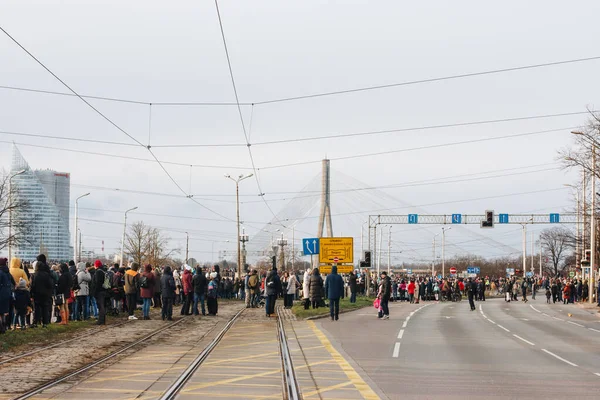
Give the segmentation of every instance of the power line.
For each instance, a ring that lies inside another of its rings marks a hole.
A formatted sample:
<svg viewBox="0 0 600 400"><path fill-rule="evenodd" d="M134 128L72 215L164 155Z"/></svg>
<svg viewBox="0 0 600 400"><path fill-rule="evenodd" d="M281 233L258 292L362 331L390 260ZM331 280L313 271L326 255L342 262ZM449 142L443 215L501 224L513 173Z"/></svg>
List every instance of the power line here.
<svg viewBox="0 0 600 400"><path fill-rule="evenodd" d="M370 86L366 87L334 91L317 93L305 95L275 99L258 102L254 102L255 105L261 105L285 102L331 96L376 90L404 86L435 82L458 79L516 71L539 68L568 64L599 60L600 56L566 60L544 63L498 69L476 72L453 75L404 82L382 85Z"/></svg>

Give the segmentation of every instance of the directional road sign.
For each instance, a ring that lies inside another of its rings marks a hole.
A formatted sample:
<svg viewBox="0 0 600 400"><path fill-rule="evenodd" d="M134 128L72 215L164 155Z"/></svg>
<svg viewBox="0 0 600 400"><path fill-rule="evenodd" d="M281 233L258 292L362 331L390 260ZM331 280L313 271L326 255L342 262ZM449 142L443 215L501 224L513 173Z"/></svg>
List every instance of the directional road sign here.
<svg viewBox="0 0 600 400"><path fill-rule="evenodd" d="M355 266L351 265L337 265L337 272L341 274L344 273L349 273L353 271ZM319 267L319 272L325 274L330 274L332 270L332 265L323 265Z"/></svg>
<svg viewBox="0 0 600 400"><path fill-rule="evenodd" d="M412 275L412 268L411 270L410 268L406 270L408 275Z"/></svg>
<svg viewBox="0 0 600 400"><path fill-rule="evenodd" d="M478 267L468 267L467 269L467 273L470 274L479 274L480 272L480 268Z"/></svg>
<svg viewBox="0 0 600 400"><path fill-rule="evenodd" d="M303 254L306 255L312 255L319 254L319 239L317 238L304 238L303 240L302 238L303 250Z"/></svg>
<svg viewBox="0 0 600 400"><path fill-rule="evenodd" d="M440 274L438 274L437 277L438 279L442 279L442 275Z"/></svg>
<svg viewBox="0 0 600 400"><path fill-rule="evenodd" d="M457 269L455 267L451 267L449 271L450 271L450 274L455 275L457 273Z"/></svg>
<svg viewBox="0 0 600 400"><path fill-rule="evenodd" d="M509 222L509 214L499 214L499 223L502 224L508 224Z"/></svg>
<svg viewBox="0 0 600 400"><path fill-rule="evenodd" d="M461 224L462 220L462 214L452 214L452 224Z"/></svg>
<svg viewBox="0 0 600 400"><path fill-rule="evenodd" d="M408 223L411 224L417 224L418 222L418 214L408 214Z"/></svg>
<svg viewBox="0 0 600 400"><path fill-rule="evenodd" d="M515 269L513 268L506 268L506 273L510 275L514 274L515 273Z"/></svg>
<svg viewBox="0 0 600 400"><path fill-rule="evenodd" d="M338 237L336 238L320 238L320 243L319 261L322 263L334 263L337 257L337 263L345 264L346 263L353 263L353 237L346 237L342 238Z"/></svg>
<svg viewBox="0 0 600 400"><path fill-rule="evenodd" d="M530 272L526 272L526 276L528 277L532 277L533 276L533 272L529 271Z"/></svg>
<svg viewBox="0 0 600 400"><path fill-rule="evenodd" d="M551 213L550 216L550 223L560 223L560 214L558 213Z"/></svg>

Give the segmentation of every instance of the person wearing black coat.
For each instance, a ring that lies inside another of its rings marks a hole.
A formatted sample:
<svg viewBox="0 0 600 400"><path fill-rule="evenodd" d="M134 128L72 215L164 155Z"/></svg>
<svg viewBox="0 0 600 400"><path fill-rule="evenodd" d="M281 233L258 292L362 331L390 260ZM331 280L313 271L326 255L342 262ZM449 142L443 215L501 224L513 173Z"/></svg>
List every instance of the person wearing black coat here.
<svg viewBox="0 0 600 400"><path fill-rule="evenodd" d="M323 284L323 280L321 276L318 268L314 268L310 277L309 284L309 295L311 302L313 310L314 309L319 307L322 300Z"/></svg>
<svg viewBox="0 0 600 400"><path fill-rule="evenodd" d="M339 320L339 304L340 298L344 298L344 283L342 278L337 272L337 265L333 265L331 273L326 277L325 284L325 291L326 295L329 300L330 316L332 321L335 320Z"/></svg>
<svg viewBox="0 0 600 400"><path fill-rule="evenodd" d="M473 278L468 278L467 284L465 289L466 289L468 297L468 299L471 311L473 311L476 309L474 301L474 297L477 292L477 284L471 279Z"/></svg>
<svg viewBox="0 0 600 400"><path fill-rule="evenodd" d="M205 275L202 270L198 267L194 276L192 280L193 292L194 293L193 310L194 315L199 315L198 302L201 306L202 315L206 315L205 302L205 297L207 290L208 282Z"/></svg>
<svg viewBox="0 0 600 400"><path fill-rule="evenodd" d="M282 288L281 281L277 273L276 268L273 268L269 273L265 281L266 303L265 307L266 311L266 316L269 317L275 313L275 306L277 295L281 292Z"/></svg>
<svg viewBox="0 0 600 400"><path fill-rule="evenodd" d="M171 267L167 266L164 269L161 279L162 307L162 319L172 321L173 307L175 296L176 286Z"/></svg>
<svg viewBox="0 0 600 400"><path fill-rule="evenodd" d="M388 304L391 297L392 291L391 278L388 276L386 271L382 271L380 276L382 288L380 298L380 306L382 310L382 314L381 319L385 320L389 319L389 308Z"/></svg>
<svg viewBox="0 0 600 400"><path fill-rule="evenodd" d="M351 272L350 275L348 283L350 290L350 303L356 303L357 282L357 276L353 273L355 272Z"/></svg>
<svg viewBox="0 0 600 400"><path fill-rule="evenodd" d="M40 254L37 258L34 275L31 286L31 295L34 300L35 312L34 327L40 322L44 328L50 323L52 304L52 298L54 291L54 280L50 272L50 268L46 263L46 258L44 254Z"/></svg>
<svg viewBox="0 0 600 400"><path fill-rule="evenodd" d="M14 279L9 271L6 258L0 258L0 334L4 334L10 325L11 321L9 321L9 312L12 305L11 301L15 284Z"/></svg>
<svg viewBox="0 0 600 400"><path fill-rule="evenodd" d="M70 272L67 264L60 264L60 269L61 273L59 278L57 290L57 297L62 296L62 303L58 305L60 312L61 320L60 324L63 325L67 324L69 316L68 304L68 300L71 296L71 291L73 284L73 278Z"/></svg>
<svg viewBox="0 0 600 400"><path fill-rule="evenodd" d="M106 275L106 273L100 260L96 260L94 264L95 270L92 278L93 296L95 297L98 310L98 318L97 325L104 325L106 322L106 314L105 301L107 293L107 289L103 287Z"/></svg>

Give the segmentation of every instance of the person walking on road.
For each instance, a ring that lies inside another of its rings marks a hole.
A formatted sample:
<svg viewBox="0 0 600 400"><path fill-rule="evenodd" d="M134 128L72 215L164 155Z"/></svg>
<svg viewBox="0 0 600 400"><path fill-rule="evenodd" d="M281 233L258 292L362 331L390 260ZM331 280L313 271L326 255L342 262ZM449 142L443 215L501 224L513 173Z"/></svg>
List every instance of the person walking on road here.
<svg viewBox="0 0 600 400"><path fill-rule="evenodd" d="M266 305L266 316L271 318L271 315L275 314L275 305L278 293L282 292L281 291L281 281L278 275L275 266L269 273L266 279L265 283Z"/></svg>
<svg viewBox="0 0 600 400"><path fill-rule="evenodd" d="M382 271L381 274L381 288L379 296L380 302L380 307L382 311L382 315L381 319L385 320L389 320L389 302L391 295L392 288L391 284L391 280L386 271Z"/></svg>
<svg viewBox="0 0 600 400"><path fill-rule="evenodd" d="M526 298L527 294L528 284L526 279L523 279L521 287L522 289L522 301L526 302L524 303L528 302L527 297Z"/></svg>
<svg viewBox="0 0 600 400"><path fill-rule="evenodd" d="M130 320L137 320L134 314L137 306L137 302L139 283L139 264L134 262L129 270L126 271L125 276L125 290L128 313L129 317L127 318Z"/></svg>
<svg viewBox="0 0 600 400"><path fill-rule="evenodd" d="M331 273L326 277L325 284L325 291L329 301L330 314L331 320L339 320L339 306L340 298L344 298L344 283L342 278L337 272L337 266L333 264Z"/></svg>
<svg viewBox="0 0 600 400"><path fill-rule="evenodd" d="M414 302L415 290L416 286L414 281L412 278L407 286L407 290L409 303L413 304Z"/></svg>
<svg viewBox="0 0 600 400"><path fill-rule="evenodd" d="M163 274L161 278L162 309L162 320L172 321L173 305L175 298L176 285L174 280L173 273L170 266L166 266L163 271Z"/></svg>
<svg viewBox="0 0 600 400"><path fill-rule="evenodd" d="M321 276L318 268L314 268L310 277L309 282L309 294L313 310L320 307L319 306L322 300L323 284L323 280Z"/></svg>
<svg viewBox="0 0 600 400"><path fill-rule="evenodd" d="M140 282L140 297L142 298L143 304L142 308L143 312L143 320L150 320L150 309L153 297L154 297L155 282L156 278L152 270L152 266L149 264L145 266L144 271L139 278Z"/></svg>
<svg viewBox="0 0 600 400"><path fill-rule="evenodd" d="M471 311L473 311L476 309L474 301L474 297L476 292L477 292L477 286L475 282L473 282L472 278L468 278L466 290L467 290L468 299Z"/></svg>

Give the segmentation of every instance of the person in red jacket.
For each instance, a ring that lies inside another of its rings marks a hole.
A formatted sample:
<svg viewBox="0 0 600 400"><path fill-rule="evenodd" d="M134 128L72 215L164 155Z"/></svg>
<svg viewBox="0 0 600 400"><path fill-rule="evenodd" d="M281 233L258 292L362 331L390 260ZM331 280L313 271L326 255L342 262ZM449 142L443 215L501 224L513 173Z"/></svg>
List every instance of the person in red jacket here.
<svg viewBox="0 0 600 400"><path fill-rule="evenodd" d="M143 300L143 320L150 320L150 308L154 293L156 278L152 270L152 266L149 264L145 266L144 271L141 275L140 280L140 295Z"/></svg>
<svg viewBox="0 0 600 400"><path fill-rule="evenodd" d="M407 291L409 296L409 299L410 303L414 303L414 298L416 285L413 279L411 279L411 280L407 287Z"/></svg>
<svg viewBox="0 0 600 400"><path fill-rule="evenodd" d="M182 282L182 286L184 298L183 305L181 311L181 315L191 315L191 306L193 302L193 289L191 267L185 264L181 280Z"/></svg>

